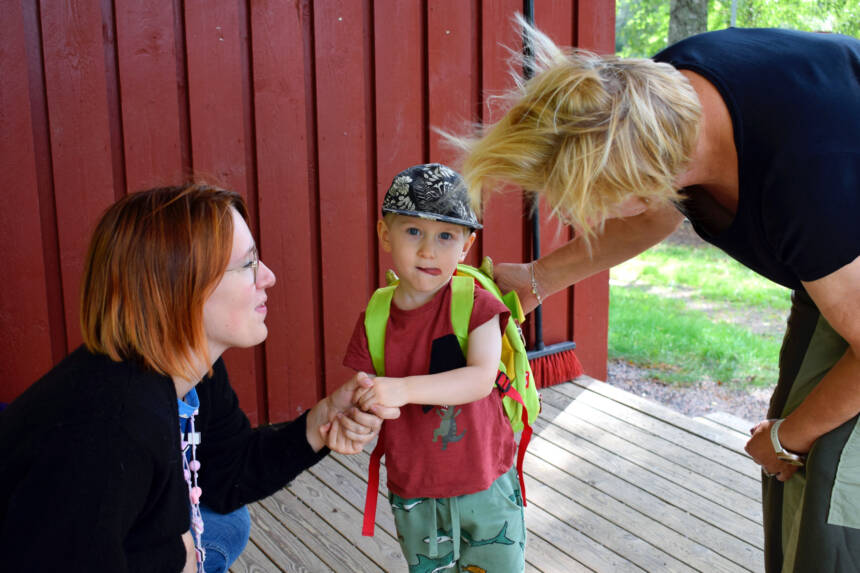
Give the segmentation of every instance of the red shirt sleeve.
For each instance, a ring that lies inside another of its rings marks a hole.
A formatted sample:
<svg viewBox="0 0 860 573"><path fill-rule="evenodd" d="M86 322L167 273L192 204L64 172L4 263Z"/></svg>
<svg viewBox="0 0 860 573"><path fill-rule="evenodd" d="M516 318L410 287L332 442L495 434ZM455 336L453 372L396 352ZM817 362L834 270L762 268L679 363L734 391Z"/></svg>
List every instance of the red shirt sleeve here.
<svg viewBox="0 0 860 573"><path fill-rule="evenodd" d="M491 293L476 283L475 294L475 300L469 326L470 334L476 327L480 326L497 315L499 315L499 322L502 335L503 335L508 321L510 317L510 312L505 304Z"/></svg>
<svg viewBox="0 0 860 573"><path fill-rule="evenodd" d="M375 374L375 370L369 352L364 323L365 313L362 312L357 321L351 338L348 344L345 356L343 361L343 365L349 368L371 374Z"/></svg>

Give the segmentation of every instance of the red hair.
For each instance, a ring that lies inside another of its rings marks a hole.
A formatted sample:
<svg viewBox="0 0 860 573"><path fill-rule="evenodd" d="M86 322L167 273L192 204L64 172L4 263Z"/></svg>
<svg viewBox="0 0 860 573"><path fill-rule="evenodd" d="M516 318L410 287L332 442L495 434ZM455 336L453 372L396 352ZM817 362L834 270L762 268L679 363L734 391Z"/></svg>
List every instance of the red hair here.
<svg viewBox="0 0 860 573"><path fill-rule="evenodd" d="M242 197L235 192L195 183L183 186L160 188L130 194L109 207L98 223L92 237L85 262L81 303L81 326L85 344L90 351L108 355L114 360L138 359L146 367L159 373L189 379L198 378L201 359L210 364L203 323L203 305L225 271L232 251L233 221L230 209L234 208L247 221L247 209Z"/></svg>

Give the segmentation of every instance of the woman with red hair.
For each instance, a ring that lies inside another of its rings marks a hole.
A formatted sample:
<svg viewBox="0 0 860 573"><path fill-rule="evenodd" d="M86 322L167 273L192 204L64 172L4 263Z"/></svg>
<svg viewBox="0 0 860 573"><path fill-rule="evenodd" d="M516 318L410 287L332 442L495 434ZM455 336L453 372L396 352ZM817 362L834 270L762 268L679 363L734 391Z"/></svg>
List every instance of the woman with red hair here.
<svg viewBox="0 0 860 573"><path fill-rule="evenodd" d="M382 408L367 414L352 407L354 389L372 384L368 378L354 378L292 422L252 429L230 384L221 354L230 347L252 347L266 339L266 290L275 284L275 274L258 258L242 197L231 191L197 184L132 193L109 208L95 229L85 263L81 310L84 343L12 403L0 417L0 553L4 566L16 571L203 571L225 571L247 543L250 525L246 504L272 494L332 450L356 454L378 431L382 418L397 417L398 409Z"/></svg>

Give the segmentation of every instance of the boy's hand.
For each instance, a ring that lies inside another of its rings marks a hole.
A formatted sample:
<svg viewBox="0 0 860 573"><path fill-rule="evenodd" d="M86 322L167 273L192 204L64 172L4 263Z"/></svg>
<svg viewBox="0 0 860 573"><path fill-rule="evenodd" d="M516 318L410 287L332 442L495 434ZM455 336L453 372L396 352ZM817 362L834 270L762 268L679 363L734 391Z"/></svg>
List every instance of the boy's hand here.
<svg viewBox="0 0 860 573"><path fill-rule="evenodd" d="M375 406L381 406L391 408L398 408L409 403L407 388L405 380L400 378L377 377L373 379L373 385L364 392L358 401L359 407L363 410L367 411Z"/></svg>

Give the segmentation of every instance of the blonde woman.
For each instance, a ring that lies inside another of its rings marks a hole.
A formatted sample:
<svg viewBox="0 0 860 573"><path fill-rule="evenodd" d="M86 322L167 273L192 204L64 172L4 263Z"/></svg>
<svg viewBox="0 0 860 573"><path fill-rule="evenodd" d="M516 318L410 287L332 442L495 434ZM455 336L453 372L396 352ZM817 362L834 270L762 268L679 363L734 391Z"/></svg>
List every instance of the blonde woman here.
<svg viewBox="0 0 860 573"><path fill-rule="evenodd" d="M529 264L497 265L498 284L517 291L528 309L565 287L638 254L670 234L686 216L704 239L765 277L794 290L793 306L780 362L780 376L767 419L754 427L746 450L762 466L767 571L856 571L860 560L860 392L860 118L860 41L845 36L776 30L729 29L689 38L659 53L652 60L603 57L561 50L536 30L528 29L536 44L536 76L515 89L507 115L475 137L458 141L467 151L462 171L477 207L498 182L511 183L541 194L559 218L579 231L575 240Z"/></svg>

